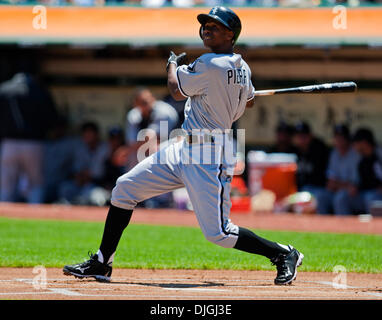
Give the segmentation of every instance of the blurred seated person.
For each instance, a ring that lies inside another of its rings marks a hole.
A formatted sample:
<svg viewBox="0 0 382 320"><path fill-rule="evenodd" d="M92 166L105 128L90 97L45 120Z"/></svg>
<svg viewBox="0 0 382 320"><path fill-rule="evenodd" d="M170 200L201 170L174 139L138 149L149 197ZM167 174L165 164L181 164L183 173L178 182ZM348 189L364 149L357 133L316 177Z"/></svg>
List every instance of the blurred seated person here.
<svg viewBox="0 0 382 320"><path fill-rule="evenodd" d="M184 114L185 104L186 100L177 101L169 94L164 97L163 101L167 103L173 107L176 111L178 115L178 122L175 126L175 128L181 128L182 123L183 125L184 118Z"/></svg>
<svg viewBox="0 0 382 320"><path fill-rule="evenodd" d="M86 122L81 127L81 140L78 146L74 152L73 175L71 179L63 182L59 188L59 192L60 202L65 203L88 205L95 204L91 202L91 193L93 189L100 185L105 171L105 162L109 154L109 150L108 145L102 142L100 138L98 125L93 122Z"/></svg>
<svg viewBox="0 0 382 320"><path fill-rule="evenodd" d="M108 134L107 146L108 148L108 154L106 159L104 163L104 172L102 176L99 180L96 186L93 187L88 197L88 202L93 205L101 206L110 205L111 192L115 185L116 181L124 172L124 166L119 164L115 157L116 152L120 147L124 146L124 134L123 130L118 125L109 129Z"/></svg>
<svg viewBox="0 0 382 320"><path fill-rule="evenodd" d="M148 145L148 151L146 157L157 151L160 143L168 139L171 131L176 128L178 121L178 115L175 109L169 104L155 98L151 91L146 88L138 88L134 96L133 107L127 115L125 138L126 136L126 147L118 149L116 156L121 163L125 162L126 168L126 172L132 168L138 163L137 155L138 149L144 144ZM137 139L143 132L146 140ZM164 137L160 137L161 133Z"/></svg>
<svg viewBox="0 0 382 320"><path fill-rule="evenodd" d="M141 0L140 2L143 7L156 8L164 6L166 2L166 0Z"/></svg>
<svg viewBox="0 0 382 320"><path fill-rule="evenodd" d="M102 6L105 4L105 0L67 0L67 4L69 4L75 6L83 6L87 7L92 6Z"/></svg>
<svg viewBox="0 0 382 320"><path fill-rule="evenodd" d="M57 112L55 104L50 92L40 78L34 67L27 61L24 66L20 66L20 72L14 74L12 78L0 84L0 138L1 142L0 163L0 200L10 202L25 201L29 203L41 203L43 199L43 156L44 144L49 131L57 120Z"/></svg>
<svg viewBox="0 0 382 320"><path fill-rule="evenodd" d="M343 210L341 200L343 197L343 193L353 189L357 185L358 179L358 165L360 158L359 154L352 148L352 144L350 132L346 125L341 124L334 127L334 147L330 154L329 163L327 171L327 175L326 192L322 193L318 199L318 213L327 214L332 212L337 215L343 214Z"/></svg>
<svg viewBox="0 0 382 320"><path fill-rule="evenodd" d="M278 6L283 7L292 7L294 8L299 7L306 7L310 8L316 6L317 6L321 3L313 0L279 0L278 2Z"/></svg>
<svg viewBox="0 0 382 320"><path fill-rule="evenodd" d="M297 153L297 149L293 144L293 138L294 130L293 126L292 126L287 123L283 121L281 121L277 126L275 132L276 130L276 141L274 145L267 151L270 153L291 153L295 154Z"/></svg>
<svg viewBox="0 0 382 320"><path fill-rule="evenodd" d="M342 197L338 199L337 203L338 209L338 214L347 215L355 213L370 213L370 208L373 202L378 200L382 200L382 154L380 149L378 149L373 133L368 128L359 128L353 136L353 146L360 156L360 160L358 166L358 175L359 179L357 185L349 187L345 192L341 193Z"/></svg>
<svg viewBox="0 0 382 320"><path fill-rule="evenodd" d="M55 126L51 131L49 135L49 138L45 144L43 162L43 198L45 203L52 203L58 201L58 189L61 183L70 178L72 174L72 167L74 160L75 151L80 141L78 138L68 136L67 131L68 124L67 119L60 116Z"/></svg>
<svg viewBox="0 0 382 320"><path fill-rule="evenodd" d="M227 6L231 7L238 6L244 6L247 4L247 0L205 0L195 3L197 4L201 4L205 6L211 7L216 6Z"/></svg>
<svg viewBox="0 0 382 320"><path fill-rule="evenodd" d="M324 142L312 134L309 124L302 121L296 124L295 129L294 142L297 149L297 168L296 179L298 191L304 191L309 192L317 199L321 198L326 186L326 173L330 149L326 146ZM317 211L322 212L323 208L320 208L320 203L318 203Z"/></svg>
<svg viewBox="0 0 382 320"><path fill-rule="evenodd" d="M119 148L125 145L124 138L124 133L122 128L117 126L110 129L108 133L108 137L109 155L105 162L105 170L104 175L102 179L102 185L106 190L110 191L114 188L117 178L126 172L124 166L119 163L118 159L115 158L115 154Z"/></svg>

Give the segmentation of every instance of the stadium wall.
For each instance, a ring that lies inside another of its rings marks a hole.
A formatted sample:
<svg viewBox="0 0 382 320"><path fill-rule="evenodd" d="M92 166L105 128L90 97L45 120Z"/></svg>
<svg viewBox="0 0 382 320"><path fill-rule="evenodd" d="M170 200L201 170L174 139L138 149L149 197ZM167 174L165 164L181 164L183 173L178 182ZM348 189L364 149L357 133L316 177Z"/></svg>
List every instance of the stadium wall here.
<svg viewBox="0 0 382 320"><path fill-rule="evenodd" d="M196 14L209 9L205 8L179 9L175 8L146 9L142 8L120 7L83 8L75 7L47 7L47 29L34 29L33 19L37 16L33 12L33 6L0 6L0 79L5 80L26 61L37 68L51 89L59 108L68 115L73 127L85 120L93 119L99 122L104 132L111 125L117 124L124 125L126 112L131 106L131 94L137 85L148 85L160 98L167 94L165 64L169 51L187 52L191 61L204 52L198 33L198 24L195 18ZM253 72L253 80L257 89L262 89L328 82L352 80L359 84L358 94L325 95L298 95L258 98L255 109L247 110L247 115L240 120L240 127L247 128L247 143L254 145L267 145L273 141L273 130L278 120L283 119L293 122L303 119L311 122L314 131L328 142L331 142L331 125L345 120L353 129L366 125L375 131L378 141L382 143L382 128L378 123L382 117L382 8L347 8L347 29L334 29L333 20L336 16L332 8L298 9L267 8L235 8L242 18L244 28L236 49L248 62Z"/></svg>
<svg viewBox="0 0 382 320"><path fill-rule="evenodd" d="M164 43L199 43L198 31L199 27L195 16L201 12L207 12L209 8L181 8L167 7L152 9L137 7L71 7L47 7L39 6L40 10L33 6L5 6L0 6L0 41L4 43L26 42L31 43L104 43L112 44L119 43L141 45ZM330 8L259 8L241 7L234 9L241 18L243 26L240 43L248 45L261 45L314 43L319 44L327 43L336 44L381 44L382 32L382 7L369 7L345 8L344 16L341 10Z"/></svg>

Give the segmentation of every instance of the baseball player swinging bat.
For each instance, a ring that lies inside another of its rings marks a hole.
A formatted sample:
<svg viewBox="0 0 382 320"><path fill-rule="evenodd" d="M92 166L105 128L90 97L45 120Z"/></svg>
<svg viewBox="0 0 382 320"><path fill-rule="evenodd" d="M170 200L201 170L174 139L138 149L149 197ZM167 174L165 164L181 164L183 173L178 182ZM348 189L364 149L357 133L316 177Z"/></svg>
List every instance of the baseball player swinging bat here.
<svg viewBox="0 0 382 320"><path fill-rule="evenodd" d="M309 94L313 93L317 94L318 93L334 93L353 92L357 90L357 86L355 82L343 82L329 83L314 85L303 86L297 87L277 89L259 90L255 91L255 96L268 96L278 94L282 94L305 93L309 93Z"/></svg>
<svg viewBox="0 0 382 320"><path fill-rule="evenodd" d="M210 52L203 54L188 66L180 61L186 54L177 55L171 51L166 66L168 78L167 87L174 100L187 100L185 107L185 119L181 128L187 133L187 137L169 145L141 161L132 169L118 178L112 192L109 209L100 246L96 254L89 254L89 261L64 266L63 273L79 278L94 278L98 281L110 282L115 252L124 230L128 226L136 205L142 201L181 188L186 188L199 224L206 240L225 248L229 248L267 257L276 268L277 272L274 282L277 286L290 284L297 278L297 269L302 263L304 255L291 245L286 245L263 238L246 228L234 224L229 217L231 208L230 191L235 162L231 162L230 150L234 147L229 141L225 143L223 138L203 143L208 136L205 132L215 132L222 137L253 103L256 90L251 80L251 69L240 54L234 53L234 47L242 29L239 17L229 8L217 6L212 8L208 14L202 13L196 16L200 24L199 33L204 45ZM196 159L194 149L203 152L202 161ZM192 139L195 131L200 132L201 139ZM206 153L209 159L215 158L214 161L204 161Z"/></svg>

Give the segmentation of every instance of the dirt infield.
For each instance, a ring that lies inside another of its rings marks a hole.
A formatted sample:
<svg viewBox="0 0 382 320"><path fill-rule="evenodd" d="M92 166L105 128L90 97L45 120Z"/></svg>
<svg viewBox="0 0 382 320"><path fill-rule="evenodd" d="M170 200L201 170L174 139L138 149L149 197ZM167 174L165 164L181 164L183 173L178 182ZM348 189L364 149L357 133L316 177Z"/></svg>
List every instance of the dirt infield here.
<svg viewBox="0 0 382 320"><path fill-rule="evenodd" d="M333 282L335 275L328 273L312 273L302 272L298 274L298 278L291 286L276 286L272 283L276 272L264 271L194 270L150 270L116 269L113 274L113 281L109 283L100 283L93 280L80 280L63 275L61 269L47 269L47 278L46 287L36 276L31 268L1 268L0 273L0 299L77 300L109 299L138 300L250 300L271 300L300 299L304 300L363 299L382 299L382 276L374 274L358 274L350 273L346 275L347 285L342 287L334 287Z"/></svg>
<svg viewBox="0 0 382 320"><path fill-rule="evenodd" d="M382 274L369 274L351 273L343 274L307 272L300 272L295 282L290 286L274 286L273 281L276 272L268 271L199 270L154 270L114 269L112 284L100 283L93 280L79 280L72 277L64 276L61 269L50 268L46 269L46 286L42 285L39 271L34 273L32 268L0 268L0 299L75 300L109 299L138 300L218 300L222 299L235 300L274 300L296 299L307 300L326 299L330 300L373 299L382 300ZM382 234L382 218L364 219L357 217L339 217L285 214L280 215L268 214L231 214L232 220L237 224L252 228L276 230L365 233L374 234ZM1 203L0 208L0 216L28 219L46 219L96 221L104 221L107 213L107 208L12 204ZM170 210L153 210L137 209L131 223L197 226L196 216L189 212ZM344 280L346 285L336 285Z"/></svg>

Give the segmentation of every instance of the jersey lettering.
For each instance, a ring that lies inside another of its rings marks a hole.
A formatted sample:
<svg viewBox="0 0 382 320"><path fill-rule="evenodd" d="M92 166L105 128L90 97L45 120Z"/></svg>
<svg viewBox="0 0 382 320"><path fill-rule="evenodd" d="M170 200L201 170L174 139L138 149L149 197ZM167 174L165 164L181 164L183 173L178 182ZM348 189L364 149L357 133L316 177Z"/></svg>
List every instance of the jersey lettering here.
<svg viewBox="0 0 382 320"><path fill-rule="evenodd" d="M242 68L238 68L240 69L228 69L227 72L227 78L228 84L237 84L246 85L247 81L247 77L246 70Z"/></svg>

